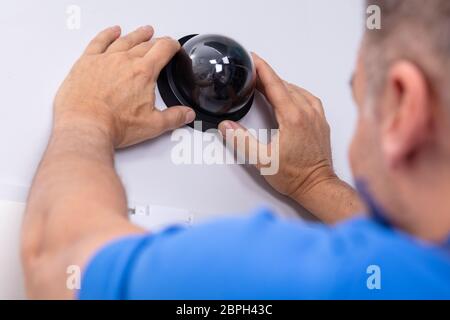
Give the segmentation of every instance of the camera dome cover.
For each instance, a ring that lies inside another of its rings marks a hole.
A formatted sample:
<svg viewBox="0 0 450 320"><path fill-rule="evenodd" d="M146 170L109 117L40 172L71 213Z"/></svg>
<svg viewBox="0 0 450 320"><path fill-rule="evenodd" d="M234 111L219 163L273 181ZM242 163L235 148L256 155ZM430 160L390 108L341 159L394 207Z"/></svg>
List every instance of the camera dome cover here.
<svg viewBox="0 0 450 320"><path fill-rule="evenodd" d="M158 83L159 90L164 101L168 107L175 105L185 105L193 108L197 114L197 120L203 121L203 129L216 128L220 122L227 119L237 121L247 113L252 105L256 80L255 68L251 56L241 45L232 39L219 35L209 34L205 35L191 35L180 39L181 49L161 73Z"/></svg>

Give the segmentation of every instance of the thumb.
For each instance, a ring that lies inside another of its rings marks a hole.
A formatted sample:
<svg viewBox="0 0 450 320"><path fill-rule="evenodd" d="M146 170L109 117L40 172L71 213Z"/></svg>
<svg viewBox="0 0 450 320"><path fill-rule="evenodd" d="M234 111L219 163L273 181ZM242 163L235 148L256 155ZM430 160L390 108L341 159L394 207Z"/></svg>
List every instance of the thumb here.
<svg viewBox="0 0 450 320"><path fill-rule="evenodd" d="M157 113L158 115L156 120L159 124L162 132L176 129L182 126L190 123L194 121L196 117L195 112L191 108L183 106L177 106L173 107L170 107L164 110Z"/></svg>
<svg viewBox="0 0 450 320"><path fill-rule="evenodd" d="M250 133L248 129L235 122L227 120L220 123L219 125L219 129L222 136L225 139L227 147L231 150L237 153L237 157L245 163L254 165L258 168L260 167L260 163L258 153L259 152L266 149L268 147L266 145L262 144Z"/></svg>

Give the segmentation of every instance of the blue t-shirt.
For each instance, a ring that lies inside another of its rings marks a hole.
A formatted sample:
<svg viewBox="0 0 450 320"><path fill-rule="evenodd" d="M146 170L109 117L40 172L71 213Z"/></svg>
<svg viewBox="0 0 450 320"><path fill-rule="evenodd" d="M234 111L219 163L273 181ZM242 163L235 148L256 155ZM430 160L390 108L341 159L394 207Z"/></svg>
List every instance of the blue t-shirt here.
<svg viewBox="0 0 450 320"><path fill-rule="evenodd" d="M109 244L96 253L85 270L79 295L80 299L450 299L450 251L448 245L437 246L419 241L399 231L388 228L370 218L357 218L333 227L317 224L279 218L265 210L249 217L222 219L187 229L179 227L170 228L161 233L126 237Z"/></svg>

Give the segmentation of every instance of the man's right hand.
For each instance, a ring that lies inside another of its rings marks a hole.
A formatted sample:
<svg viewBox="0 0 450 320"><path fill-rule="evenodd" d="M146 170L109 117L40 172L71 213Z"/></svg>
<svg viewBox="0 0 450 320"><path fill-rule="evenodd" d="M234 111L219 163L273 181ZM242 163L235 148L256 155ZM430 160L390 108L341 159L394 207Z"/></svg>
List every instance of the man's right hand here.
<svg viewBox="0 0 450 320"><path fill-rule="evenodd" d="M267 146L271 152L279 152L279 169L276 174L264 176L268 183L279 192L294 199L321 219L330 222L334 222L357 212L362 209L357 196L353 189L339 179L333 170L330 140L330 129L320 100L306 90L283 81L269 65L254 53L254 58L258 79L258 89L273 107L275 116L279 126L279 136ZM242 139L251 139L245 129L237 123L230 121L223 121L219 127L223 136L237 140ZM249 153L258 151L248 147L250 143L246 143L243 150L238 149L238 153L245 153L248 160ZM340 202L330 206L322 204L327 200ZM344 211L338 212L333 216L328 216L329 210ZM261 163L257 163L258 169L265 166ZM253 156L256 160L259 156Z"/></svg>

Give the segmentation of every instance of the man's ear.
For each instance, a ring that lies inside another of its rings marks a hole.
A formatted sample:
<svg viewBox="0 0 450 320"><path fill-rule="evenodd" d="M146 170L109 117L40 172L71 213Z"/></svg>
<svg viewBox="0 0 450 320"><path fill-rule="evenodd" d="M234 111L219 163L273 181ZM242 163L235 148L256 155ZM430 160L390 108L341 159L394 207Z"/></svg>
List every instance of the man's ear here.
<svg viewBox="0 0 450 320"><path fill-rule="evenodd" d="M427 80L422 70L412 63L407 61L400 61L393 64L389 69L386 81L383 109L381 117L382 125L382 149L384 157L390 168L408 165L413 158L420 152L422 147L429 136L431 127L432 111L433 113L430 92L428 85Z"/></svg>

